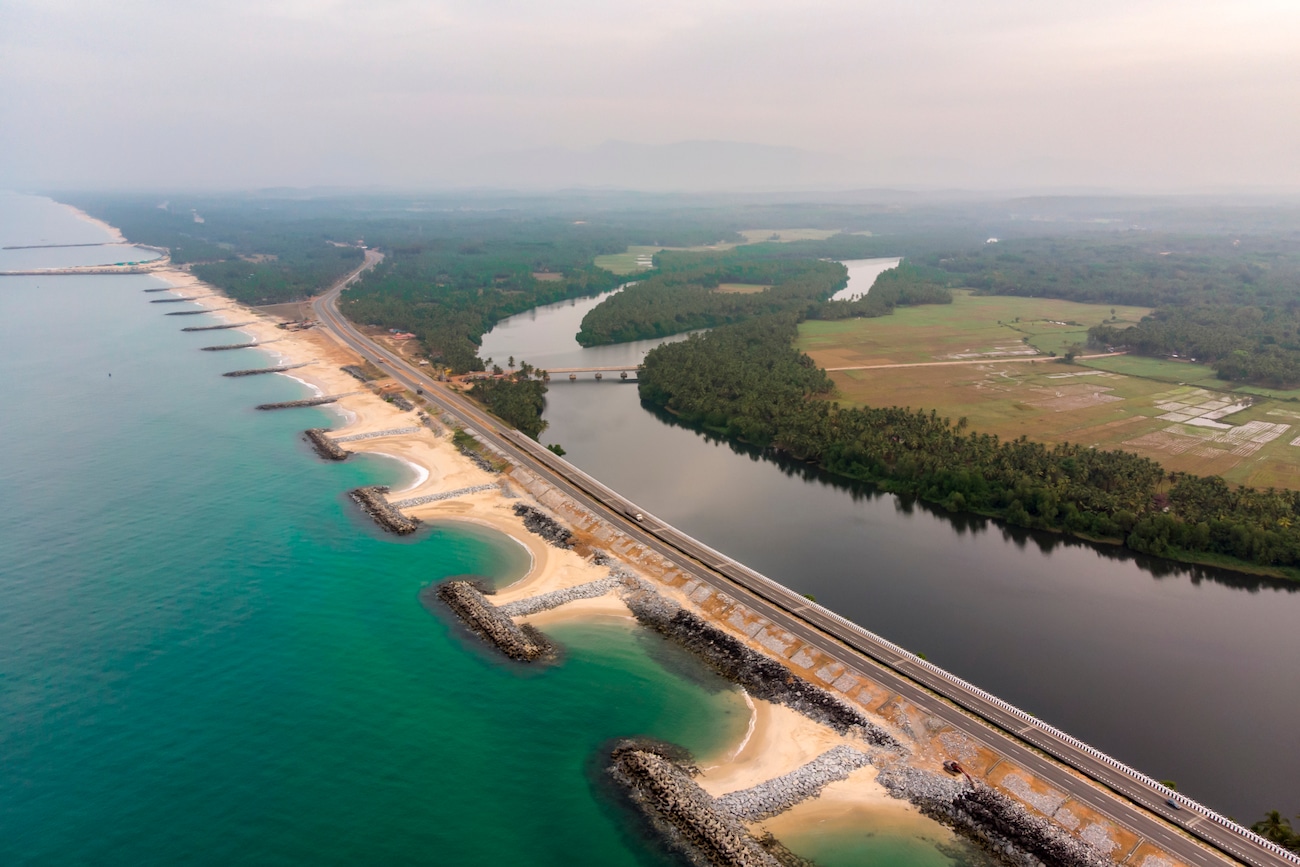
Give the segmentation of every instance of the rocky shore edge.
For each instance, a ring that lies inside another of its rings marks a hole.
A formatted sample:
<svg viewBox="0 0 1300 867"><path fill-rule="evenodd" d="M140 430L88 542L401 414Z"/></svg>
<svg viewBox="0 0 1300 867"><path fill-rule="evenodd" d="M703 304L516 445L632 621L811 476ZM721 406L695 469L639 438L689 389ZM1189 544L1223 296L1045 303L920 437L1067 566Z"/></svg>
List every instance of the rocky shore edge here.
<svg viewBox="0 0 1300 867"><path fill-rule="evenodd" d="M629 740L620 742L611 751L607 773L621 786L634 807L645 817L661 838L693 864L702 867L782 867L783 862L767 851L739 820L718 806L717 802L692 779L692 769L678 763L680 758L660 745Z"/></svg>
<svg viewBox="0 0 1300 867"><path fill-rule="evenodd" d="M470 629L510 658L524 662L532 662L555 655L555 647L540 631L528 624L520 625L501 609L489 602L479 588L469 581L453 580L438 584L435 593Z"/></svg>
<svg viewBox="0 0 1300 867"><path fill-rule="evenodd" d="M746 646L743 642L642 584L624 594L624 600L639 622L679 644L725 678L742 686L753 696L786 706L842 734L857 730L866 741L877 746L898 750L904 748L895 738L860 711L825 690L813 685L780 663Z"/></svg>
<svg viewBox="0 0 1300 867"><path fill-rule="evenodd" d="M881 771L876 778L893 796L908 800L929 817L949 827L1009 867L1114 867L1115 863L1109 856L1044 818L1034 816L1024 807L1001 793L982 785L971 787L961 778L949 778L917 768L894 766Z"/></svg>
<svg viewBox="0 0 1300 867"><path fill-rule="evenodd" d="M346 460L352 453L340 447L333 439L329 437L327 429L309 429L304 432L304 436L310 443L319 456L326 460L339 461Z"/></svg>
<svg viewBox="0 0 1300 867"><path fill-rule="evenodd" d="M419 520L404 515L390 504L384 495L389 491L389 487L382 485L360 487L352 490L347 494L382 528L399 535L405 535L414 532L419 526Z"/></svg>

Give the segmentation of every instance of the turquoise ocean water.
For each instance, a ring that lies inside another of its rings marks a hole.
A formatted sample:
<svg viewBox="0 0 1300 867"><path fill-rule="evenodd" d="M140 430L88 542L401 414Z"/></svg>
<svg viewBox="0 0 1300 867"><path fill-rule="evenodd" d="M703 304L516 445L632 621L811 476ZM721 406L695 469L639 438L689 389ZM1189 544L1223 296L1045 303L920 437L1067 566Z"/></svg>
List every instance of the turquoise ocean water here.
<svg viewBox="0 0 1300 867"><path fill-rule="evenodd" d="M621 625L576 624L552 629L567 650L558 665L529 670L500 661L418 600L420 589L447 576L470 574L510 579L527 568L522 548L492 532L463 526L434 526L405 541L382 534L345 499L345 490L363 483L401 483L407 472L397 461L360 457L341 465L321 462L299 438L303 428L338 423L327 410L255 412L255 403L301 397L306 389L286 377L221 378L222 371L266 363L255 351L199 353L198 346L238 340L237 332L180 333L205 317L165 317L180 305L149 305L149 276L0 277L0 731L0 865L298 864L665 864L599 784L594 757L612 737L650 734L708 753L740 737L748 714L737 692L655 637ZM928 842L887 839L862 849L866 829L852 841L817 843L823 863L948 863ZM45 243L85 241L87 223L54 215L38 200L0 196L3 243L26 243L24 209L39 217Z"/></svg>

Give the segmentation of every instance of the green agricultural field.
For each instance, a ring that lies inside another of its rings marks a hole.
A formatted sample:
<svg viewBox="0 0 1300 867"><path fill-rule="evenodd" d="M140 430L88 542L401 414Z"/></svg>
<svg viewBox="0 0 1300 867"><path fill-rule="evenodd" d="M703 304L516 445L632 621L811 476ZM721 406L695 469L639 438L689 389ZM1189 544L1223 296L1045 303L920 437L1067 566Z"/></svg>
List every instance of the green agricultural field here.
<svg viewBox="0 0 1300 867"><path fill-rule="evenodd" d="M1212 368L1206 365L1132 355L1124 355L1102 358L1084 359L1079 362L1090 368L1174 384L1185 384L1225 390L1234 388L1233 384L1219 379Z"/></svg>
<svg viewBox="0 0 1300 867"><path fill-rule="evenodd" d="M660 250L666 249L696 252L729 250L744 245L735 243L719 243L720 244L687 247L629 246L626 252L596 256L593 264L618 275L627 275L641 272L650 268L644 261ZM741 229L736 233L745 238L745 244L751 244L772 241L789 242L805 240L824 240L839 234L841 230L805 229L796 228L792 229ZM857 234L870 235L869 231Z"/></svg>
<svg viewBox="0 0 1300 867"><path fill-rule="evenodd" d="M649 269L649 265L645 264L646 260L663 248L654 246L629 246L626 252L622 253L597 256L594 260L595 265L617 275L625 275L637 273Z"/></svg>
<svg viewBox="0 0 1300 867"><path fill-rule="evenodd" d="M1068 442L1135 452L1159 461L1170 470L1219 475L1235 483L1300 489L1300 432L1300 403L1290 402L1291 393L1240 386L1221 381L1204 365L1128 356L1083 359L1070 365L1060 359L986 354L1068 345L1071 336L1113 315L1121 321L1136 321L1147 312L1141 308L1114 308L1040 299L981 297L960 291L952 304L899 309L889 317L833 322L812 321L802 324L797 345L831 373L838 390L835 398L845 405L902 406L935 410L951 419L966 418L972 430L1045 442Z"/></svg>
<svg viewBox="0 0 1300 867"><path fill-rule="evenodd" d="M952 305L927 305L897 309L892 315L881 318L806 322L801 326L798 347L829 369L862 365L914 363L1019 357L1065 352L1071 344L1084 342L1089 327L1112 319L1118 324L1135 323L1150 312L1148 308L1089 305L1051 299L974 295L970 290L957 290Z"/></svg>

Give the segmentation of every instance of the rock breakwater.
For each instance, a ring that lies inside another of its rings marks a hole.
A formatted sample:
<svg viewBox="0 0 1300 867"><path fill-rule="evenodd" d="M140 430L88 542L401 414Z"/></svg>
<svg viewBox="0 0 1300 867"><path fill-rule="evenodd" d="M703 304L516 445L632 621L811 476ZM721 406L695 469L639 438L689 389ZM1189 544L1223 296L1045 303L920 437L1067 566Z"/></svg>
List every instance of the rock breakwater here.
<svg viewBox="0 0 1300 867"><path fill-rule="evenodd" d="M738 820L718 806L717 802L692 779L690 772L652 745L629 741L618 744L612 751L608 774L623 787L632 803L672 847L682 853L693 864L703 867L780 867L781 861L763 848Z"/></svg>
<svg viewBox="0 0 1300 867"><path fill-rule="evenodd" d="M343 449L333 439L329 437L327 429L309 429L304 432L304 436L311 444L318 455L325 459L335 461L344 461L352 453Z"/></svg>
<svg viewBox="0 0 1300 867"><path fill-rule="evenodd" d="M181 332L198 332L216 330L224 330L244 327L254 324L251 320L246 322L222 324L203 326L191 326L182 328Z"/></svg>
<svg viewBox="0 0 1300 867"><path fill-rule="evenodd" d="M963 780L944 777L928 771L900 765L883 770L876 779L896 797L907 799L920 808L923 813L951 827L984 848L1001 861L1015 867L1114 867L1115 862L1107 855L1047 819L1030 814L1026 808L1004 795L982 785L971 788Z"/></svg>
<svg viewBox="0 0 1300 867"><path fill-rule="evenodd" d="M416 519L405 516L391 505L384 496L389 490L388 486L376 485L356 488L349 492L349 496L382 528L399 535L410 534L418 528L420 522Z"/></svg>
<svg viewBox="0 0 1300 867"><path fill-rule="evenodd" d="M753 696L787 706L841 733L856 729L870 742L878 746L901 749L899 742L860 711L826 691L808 682L780 663L751 649L738 639L646 587L626 594L624 600L641 623L680 644L726 678L741 685Z"/></svg>
<svg viewBox="0 0 1300 867"><path fill-rule="evenodd" d="M257 347L256 346L262 345L256 342L248 342L239 344L219 345L200 347L201 351L221 351Z"/></svg>
<svg viewBox="0 0 1300 867"><path fill-rule="evenodd" d="M871 755L847 745L839 745L793 771L747 789L727 794L717 799L718 806L743 822L755 822L777 815L806 800L817 796L830 783L845 779L854 771L871 764Z"/></svg>
<svg viewBox="0 0 1300 867"><path fill-rule="evenodd" d="M571 549L574 545L574 539L571 533L554 519L536 508L523 504L516 504L513 508L514 513L522 518L526 529L540 536L554 546L565 549Z"/></svg>
<svg viewBox="0 0 1300 867"><path fill-rule="evenodd" d="M530 597L500 606L498 610L510 617L526 616L548 610L582 599L594 598L620 589L625 586L625 579L620 576L611 576L582 584Z"/></svg>
<svg viewBox="0 0 1300 867"><path fill-rule="evenodd" d="M295 369L307 366L313 362L301 362L301 363L282 365L273 367L263 368L245 369L225 372L222 375L226 377L240 377L265 374L277 373Z"/></svg>
<svg viewBox="0 0 1300 867"><path fill-rule="evenodd" d="M471 630L512 659L525 662L531 662L554 654L554 647L546 637L532 626L518 624L500 609L490 603L479 589L468 581L452 580L438 585L436 594Z"/></svg>
<svg viewBox="0 0 1300 867"><path fill-rule="evenodd" d="M341 397L337 394L332 396L324 396L313 398L289 401L260 404L256 406L256 410L273 410L303 407L310 407L324 405L336 402Z"/></svg>
<svg viewBox="0 0 1300 867"><path fill-rule="evenodd" d="M163 315L170 316L183 316L202 315L213 311L203 309L205 310L193 310L168 312Z"/></svg>

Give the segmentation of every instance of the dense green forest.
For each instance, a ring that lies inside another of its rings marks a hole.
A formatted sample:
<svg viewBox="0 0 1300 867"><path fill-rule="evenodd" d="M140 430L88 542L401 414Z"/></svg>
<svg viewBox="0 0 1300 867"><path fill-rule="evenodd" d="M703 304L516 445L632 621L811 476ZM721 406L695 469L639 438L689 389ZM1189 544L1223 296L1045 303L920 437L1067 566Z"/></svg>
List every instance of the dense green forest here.
<svg viewBox="0 0 1300 867"><path fill-rule="evenodd" d="M1138 325L1123 329L1103 324L1089 330L1089 339L1094 345L1123 347L1143 355L1158 356L1176 355L1212 365L1220 379L1284 387L1300 383L1300 315L1299 294L1285 306L1239 307L1208 305L1163 308L1144 318Z"/></svg>
<svg viewBox="0 0 1300 867"><path fill-rule="evenodd" d="M130 240L169 248L173 263L190 266L195 276L216 286L240 302L255 305L277 303L306 297L329 285L362 262L363 256L349 222L299 209L264 209L225 199L199 200L191 203L144 201L134 198L108 197L77 200L80 206L122 230Z"/></svg>
<svg viewBox="0 0 1300 867"><path fill-rule="evenodd" d="M394 251L394 255L344 292L340 310L355 322L387 328L400 328L416 334L429 358L458 372L483 369L483 363L477 356L481 336L501 319L536 306L614 289L623 279L590 264L590 256L583 245L567 246L556 241L519 243L502 241L477 244L431 243L415 250ZM534 270L544 268L563 279L545 280L534 277Z"/></svg>
<svg viewBox="0 0 1300 867"><path fill-rule="evenodd" d="M1165 473L1158 463L1123 451L1102 451L1070 443L1051 446L968 431L965 419L951 420L931 411L896 408L842 408L823 397L832 389L828 377L792 346L799 317L785 314L754 319L656 348L647 357L638 383L643 400L718 433L776 449L845 477L873 482L885 490L914 495L953 510L998 516L1015 525L1120 540L1133 550L1180 559L1230 558L1265 567L1300 568L1300 492L1231 488L1220 478Z"/></svg>
<svg viewBox="0 0 1300 867"><path fill-rule="evenodd" d="M727 253L677 254L659 264L661 272L642 280L603 301L585 315L576 339L583 347L665 336L742 320L760 314L808 308L826 300L846 282L846 269L839 263L814 260L759 260ZM742 284L765 287L755 292L727 292L718 290L721 284Z"/></svg>
<svg viewBox="0 0 1300 867"><path fill-rule="evenodd" d="M895 307L925 304L952 304L951 288L959 282L941 270L903 262L877 276L868 294L849 301L829 301L809 311L809 318L831 320L858 317L875 317L889 314Z"/></svg>
<svg viewBox="0 0 1300 867"><path fill-rule="evenodd" d="M1150 236L1143 234L1117 237L1106 240L1073 238L1029 239L983 246L965 253L933 253L924 262L957 277L983 294L1053 297L1087 303L1149 306L1159 308L1137 326L1121 329L1103 324L1089 331L1093 346L1123 348L1143 355L1193 358L1213 365L1222 379L1275 386L1300 385L1300 251L1285 237L1235 239L1223 237Z"/></svg>
<svg viewBox="0 0 1300 867"><path fill-rule="evenodd" d="M533 378L534 370L524 363L519 370L499 378L481 380L473 385L469 394L485 406L494 414L524 434L536 440L548 425L541 417L545 407L546 384L541 380Z"/></svg>

